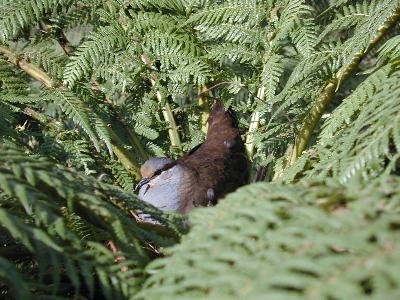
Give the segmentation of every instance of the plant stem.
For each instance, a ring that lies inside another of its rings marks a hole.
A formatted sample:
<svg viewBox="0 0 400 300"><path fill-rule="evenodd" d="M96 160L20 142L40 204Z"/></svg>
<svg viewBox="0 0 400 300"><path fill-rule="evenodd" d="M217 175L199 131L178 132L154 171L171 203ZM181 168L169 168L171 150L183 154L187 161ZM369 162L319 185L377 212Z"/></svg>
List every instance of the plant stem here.
<svg viewBox="0 0 400 300"><path fill-rule="evenodd" d="M125 129L126 129L128 133L128 137L129 141L134 147L138 152L140 157L143 161L145 161L150 157L144 149L139 139L136 134L132 132L128 126L127 125Z"/></svg>
<svg viewBox="0 0 400 300"><path fill-rule="evenodd" d="M182 147L178 131L178 127L177 126L171 109L169 104L167 100L164 101L166 101L163 108L162 109L163 116L166 121L167 121L169 125L169 129L168 130L171 143L172 146L177 148L177 149L181 150ZM158 98L161 102L162 98L162 97L160 92L157 92Z"/></svg>
<svg viewBox="0 0 400 300"><path fill-rule="evenodd" d="M380 40L384 37L391 27L395 25L400 17L399 10L397 10L393 15L389 22L378 30L377 34L365 50L360 53L355 54L350 64L346 68L339 70L333 79L328 81L320 95L317 99L314 105L310 110L303 122L303 124L296 138L292 153L289 161L289 165L293 165L298 158L306 148L312 136L313 131L327 107L334 97L338 87L342 83L347 80L350 76L358 67L363 58L368 54L371 49L375 47Z"/></svg>
<svg viewBox="0 0 400 300"><path fill-rule="evenodd" d="M252 114L250 123L246 139L246 147L247 155L251 161L254 154L254 135L258 128L260 120L261 113L255 110ZM257 94L257 98L262 99L264 98L265 92L265 87L260 87L258 90Z"/></svg>
<svg viewBox="0 0 400 300"><path fill-rule="evenodd" d="M168 131L170 140L172 146L181 150L182 148L181 141L179 135L177 126L170 106L166 98L164 102L163 96L160 91L156 91L156 96L159 102L159 103L163 104L162 112L164 119L169 125ZM143 62L148 68L152 69L152 64L150 58L145 54L141 54L141 58ZM154 87L158 79L156 75L152 74L150 77L150 82Z"/></svg>
<svg viewBox="0 0 400 300"><path fill-rule="evenodd" d="M118 159L127 171L133 176L136 181L139 181L141 177L140 172L140 167L134 158L129 151L128 151L121 146L114 143L113 142L112 147L113 152L118 158Z"/></svg>
<svg viewBox="0 0 400 300"><path fill-rule="evenodd" d="M124 130L126 130L130 144L134 146L135 149L138 153L142 161L146 161L149 157L139 139L137 136L130 128L125 122L121 122L121 126L123 126ZM118 117L120 117L118 110L115 110L114 102L110 100L104 92L105 100L106 104L112 109L114 110ZM92 87L94 89L98 91L102 92L102 90L100 84L95 80L93 80Z"/></svg>
<svg viewBox="0 0 400 300"><path fill-rule="evenodd" d="M206 135L208 128L208 123L207 123L210 113L210 108L208 104L208 102L204 96L204 94L211 90L206 87L207 86L201 86L200 88L199 86L198 101L198 106L200 107L201 111L201 120L200 118L201 124L201 129Z"/></svg>
<svg viewBox="0 0 400 300"><path fill-rule="evenodd" d="M30 76L35 79L42 82L46 87L51 88L53 87L52 81L50 77L44 72L39 68L29 63L25 60L16 58L12 51L11 52L8 48L1 46L0 47L0 53L2 53L9 61L9 62L13 64L19 68L24 71Z"/></svg>
<svg viewBox="0 0 400 300"><path fill-rule="evenodd" d="M314 129L321 117L330 101L333 99L337 85L337 79L328 83L316 101L315 105L312 108L305 119L303 125L296 138L294 147L293 148L290 161L290 165L294 163L304 150L307 146L312 135Z"/></svg>

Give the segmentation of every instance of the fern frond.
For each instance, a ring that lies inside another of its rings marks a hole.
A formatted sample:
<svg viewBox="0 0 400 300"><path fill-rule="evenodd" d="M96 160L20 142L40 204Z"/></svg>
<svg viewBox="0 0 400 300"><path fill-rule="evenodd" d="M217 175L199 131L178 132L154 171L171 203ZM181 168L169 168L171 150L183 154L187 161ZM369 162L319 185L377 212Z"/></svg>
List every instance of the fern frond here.
<svg viewBox="0 0 400 300"><path fill-rule="evenodd" d="M314 21L314 18L310 17L303 16L301 20L301 25L296 28L291 35L291 37L293 40L294 44L300 53L306 58L313 54L315 51L315 47L317 42L317 38L316 25Z"/></svg>
<svg viewBox="0 0 400 300"><path fill-rule="evenodd" d="M139 210L153 215L160 222L173 225L155 209L138 200L134 195L98 181L89 176L57 166L45 159L34 156L30 157L18 149L1 146L0 167L0 189L7 195L16 199L13 205L23 207L24 212L10 211L0 207L1 225L14 239L14 244L23 246L33 258L39 267L29 270L39 276L38 282L45 280L46 276L40 276L50 272L55 287L55 291L43 284L35 293L44 296L58 291L57 286L61 285L77 294L82 284L92 290L95 281L101 287L100 291L91 290L91 294L103 295L109 298L119 294L126 295L133 292L137 287L138 280L136 276L149 257L143 246L148 239L164 245L171 243L171 239L158 237L156 231L146 231L129 215L130 211ZM115 255L102 245L104 239L113 240L119 245L125 260L115 264ZM93 227L103 234L87 235L85 239L79 238L75 230L81 231L82 224L87 224L88 231ZM72 225L68 213L73 213L83 222L80 226ZM17 268L17 272L27 277L31 276L26 270ZM91 273L101 274L102 278L92 278ZM60 207L66 207L69 212L60 211ZM131 271L126 272L120 269L127 268ZM112 282L113 290L108 289ZM30 222L22 221L29 218ZM78 274L82 272L83 278ZM53 191L50 195L48 191Z"/></svg>
<svg viewBox="0 0 400 300"><path fill-rule="evenodd" d="M394 60L399 58L400 56L400 36L397 35L390 39L383 45L380 47L378 57L378 61L382 62L383 61L387 59Z"/></svg>
<svg viewBox="0 0 400 300"><path fill-rule="evenodd" d="M280 16L275 26L277 29L276 37L275 35L274 40L280 41L290 36L297 27L298 24L301 24L301 20L304 16L308 22L305 27L306 31L301 35L304 37L311 37L310 32L314 31L309 27L310 23L311 6L305 5L304 0L288 0L283 2L283 8Z"/></svg>
<svg viewBox="0 0 400 300"><path fill-rule="evenodd" d="M311 297L353 298L378 297L385 295L395 295L400 290L400 281L396 274L395 262L400 258L398 251L393 251L399 246L396 230L390 229L393 222L397 224L399 216L398 189L399 179L394 177L382 182L376 182L369 187L353 186L346 188L334 182L302 184L287 186L276 184L257 184L246 187L229 196L215 208L197 210L191 217L193 228L180 244L169 250L170 257L152 262L146 269L150 276L141 292L137 295L136 299L156 298L161 299L175 298L180 299L220 299L237 298L307 299ZM380 205L388 208L379 214ZM364 267L365 272L359 272L360 267ZM385 188L396 194L386 193ZM237 286L246 286L243 290ZM360 200L353 202L354 197Z"/></svg>
<svg viewBox="0 0 400 300"><path fill-rule="evenodd" d="M114 61L114 52L126 46L129 40L123 28L117 24L113 26L107 26L99 28L95 33L91 34L88 38L74 53L74 54L70 59L65 68L63 78L65 83L69 86L74 86L77 81L83 77L89 77L97 65L105 61Z"/></svg>
<svg viewBox="0 0 400 300"><path fill-rule="evenodd" d="M251 49L244 45L235 44L231 43L226 43L214 46L210 48L206 56L208 58L215 61L219 61L221 65L226 62L237 63L241 63L252 62L257 65L259 58L259 54L255 51Z"/></svg>
<svg viewBox="0 0 400 300"><path fill-rule="evenodd" d="M14 134L13 126L16 119L16 116L14 112L13 113L13 108L6 104L7 103L2 103L0 99L0 136L3 136L10 135Z"/></svg>
<svg viewBox="0 0 400 300"><path fill-rule="evenodd" d="M319 0L187 0L0 0L0 217L0 295L7 298L164 299L365 299L395 299L399 293L398 252L400 144L399 0ZM215 99L222 99L233 111L251 160L251 179L277 182L250 185L229 195L213 208L197 209L189 215L190 222L180 215L162 212L138 199L131 191L139 178L139 165L152 156L178 157L204 141L206 120ZM136 216L149 214L158 224L142 223ZM191 231L176 246L188 226Z"/></svg>
<svg viewBox="0 0 400 300"><path fill-rule="evenodd" d="M24 95L28 94L28 79L21 73L19 73L13 69L13 67L0 55L0 90L6 93Z"/></svg>
<svg viewBox="0 0 400 300"><path fill-rule="evenodd" d="M63 140L63 147L69 155L70 159L73 161L70 163L78 169L83 166L85 174L90 174L96 172L92 169L94 162L91 152L91 150L88 144L85 140L77 140L69 141Z"/></svg>
<svg viewBox="0 0 400 300"><path fill-rule="evenodd" d="M197 58L202 52L201 48L197 45L192 37L187 34L173 34L165 32L160 32L156 30L150 35L145 35L144 45L148 50L161 64L161 70L168 70L172 66L177 67L183 64L187 64L196 60Z"/></svg>
<svg viewBox="0 0 400 300"><path fill-rule="evenodd" d="M352 141L354 144L348 157L344 159L344 163L342 167L341 180L345 181L356 174L361 169L365 172L381 167L379 165L383 163L383 159L386 158L390 161L397 158L393 152L392 147L395 147L395 152L399 152L400 148L400 137L399 116L400 106L398 88L399 74L395 73L391 79L394 81L387 81L389 87L393 92L382 91L371 97L369 101L354 123L353 129L347 131L349 135L344 139L345 145ZM357 137L354 136L358 133Z"/></svg>
<svg viewBox="0 0 400 300"><path fill-rule="evenodd" d="M213 26L208 26L200 25L195 28L199 31L199 35L202 40L209 41L214 41L223 40L227 42L243 44L249 44L254 47L258 47L263 44L263 39L264 37L259 29L254 29L247 26L236 24L221 24Z"/></svg>
<svg viewBox="0 0 400 300"><path fill-rule="evenodd" d="M121 166L118 162L112 161L111 161L109 166L113 175L120 186L122 186L126 191L130 191L132 190L134 186L134 182L131 176L122 165Z"/></svg>
<svg viewBox="0 0 400 300"><path fill-rule="evenodd" d="M6 259L0 256L0 278L6 283L10 290L10 293L15 296L16 299L27 299L32 297L32 296L29 290L29 286L19 273L15 265ZM2 210L0 208L0 215Z"/></svg>
<svg viewBox="0 0 400 300"><path fill-rule="evenodd" d="M54 42L53 40L44 40L37 43L30 45L23 50L23 58L33 63L37 66L41 68L51 77L55 79L62 79L63 70L66 59L66 56L61 55L55 51Z"/></svg>
<svg viewBox="0 0 400 300"><path fill-rule="evenodd" d="M278 54L275 54L268 58L263 67L261 75L262 84L265 88L266 91L265 98L267 102L272 101L278 89L279 82L284 70L282 62L284 59L284 57Z"/></svg>
<svg viewBox="0 0 400 300"><path fill-rule="evenodd" d="M90 112L83 102L79 99L73 94L69 92L55 92L48 95L48 99L52 101L59 106L66 116L72 119L75 123L81 127L88 136L92 142L95 148L99 151L100 148L98 138L95 132L91 122Z"/></svg>
<svg viewBox="0 0 400 300"><path fill-rule="evenodd" d="M392 66L386 65L372 74L364 81L363 81L351 95L345 99L329 117L325 123L322 131L320 135L322 144L326 144L338 131L343 126L350 123L354 114L372 97L381 90L381 87L384 83L391 72Z"/></svg>
<svg viewBox="0 0 400 300"><path fill-rule="evenodd" d="M174 31L179 30L179 25L186 19L178 16L173 16L157 12L149 12L139 11L137 12L130 12L130 16L132 17L129 30L133 30L138 33L142 35L146 33L151 30L158 30L164 32L170 32Z"/></svg>
<svg viewBox="0 0 400 300"><path fill-rule="evenodd" d="M343 6L339 9L334 9L338 11L335 15L335 19L327 26L325 28L319 37L320 41L324 39L327 35L333 32L337 32L343 30L348 30L364 22L369 18L376 8L379 2L380 1L364 1L360 3L351 4L346 6ZM339 4L334 4L331 8L337 7Z"/></svg>
<svg viewBox="0 0 400 300"><path fill-rule="evenodd" d="M144 10L147 9L154 9L172 11L176 13L185 14L186 10L187 3L186 1L176 0L158 0L154 1L150 0L130 0L129 3L133 8Z"/></svg>
<svg viewBox="0 0 400 300"><path fill-rule="evenodd" d="M186 23L189 24L198 24L194 26L202 25L203 26L210 26L217 25L223 23L228 23L233 24L238 23L242 23L246 21L252 22L254 24L260 21L261 11L262 6L257 5L259 1L253 0L247 0L243 1L231 1L224 3L217 3L209 6L190 16Z"/></svg>
<svg viewBox="0 0 400 300"><path fill-rule="evenodd" d="M168 78L174 83L189 83L193 82L198 85L202 85L206 83L211 77L212 73L210 66L199 59L198 61L193 62L183 66L179 66L178 68L167 74Z"/></svg>
<svg viewBox="0 0 400 300"><path fill-rule="evenodd" d="M67 7L71 4L72 0L37 0L31 1L17 0L8 2L3 8L4 9L0 16L0 41L4 42L5 41L16 37L20 34L22 30L36 25L39 20L44 17L46 13L51 13L62 7Z"/></svg>

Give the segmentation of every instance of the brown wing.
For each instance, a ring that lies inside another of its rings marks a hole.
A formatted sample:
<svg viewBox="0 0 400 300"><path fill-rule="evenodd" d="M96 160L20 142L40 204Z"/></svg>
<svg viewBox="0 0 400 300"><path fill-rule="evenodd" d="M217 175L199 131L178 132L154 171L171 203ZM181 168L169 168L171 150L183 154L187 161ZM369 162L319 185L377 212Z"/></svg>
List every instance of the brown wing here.
<svg viewBox="0 0 400 300"><path fill-rule="evenodd" d="M196 169L189 165L185 164L179 164L183 169L184 176L182 178L179 193L181 196L181 204L178 211L185 214L189 212L192 209L199 206L203 206L207 196L207 189L200 177Z"/></svg>

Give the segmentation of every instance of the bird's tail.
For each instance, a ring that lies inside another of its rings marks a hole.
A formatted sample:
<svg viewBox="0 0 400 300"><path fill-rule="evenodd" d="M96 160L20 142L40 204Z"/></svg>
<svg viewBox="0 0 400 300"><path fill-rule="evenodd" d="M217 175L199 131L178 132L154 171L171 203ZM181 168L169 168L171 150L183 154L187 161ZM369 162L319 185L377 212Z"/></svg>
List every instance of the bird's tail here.
<svg viewBox="0 0 400 300"><path fill-rule="evenodd" d="M215 114L219 112L225 112L224 105L223 101L221 100L216 100L213 106L211 115L214 114Z"/></svg>
<svg viewBox="0 0 400 300"><path fill-rule="evenodd" d="M236 118L232 113L230 109L226 110L225 110L224 106L224 102L221 100L216 100L214 104L208 120L209 128L213 127L217 124L225 123L229 126L237 128Z"/></svg>

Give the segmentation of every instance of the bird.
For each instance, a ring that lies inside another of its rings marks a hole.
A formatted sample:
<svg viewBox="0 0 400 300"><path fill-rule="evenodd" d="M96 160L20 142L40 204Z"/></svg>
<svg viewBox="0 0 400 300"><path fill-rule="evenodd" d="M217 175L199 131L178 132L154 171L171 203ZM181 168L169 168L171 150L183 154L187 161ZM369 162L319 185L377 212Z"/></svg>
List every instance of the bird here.
<svg viewBox="0 0 400 300"><path fill-rule="evenodd" d="M225 110L223 101L217 99L208 118L208 128L205 141L191 150L185 155L176 160L166 157L154 157L149 159L141 166L140 171L142 178L136 188L140 199L164 211L172 211L184 214L189 213L193 208L201 206L213 206L223 197L227 194L246 184L249 179L249 163L235 118L230 110Z"/></svg>

